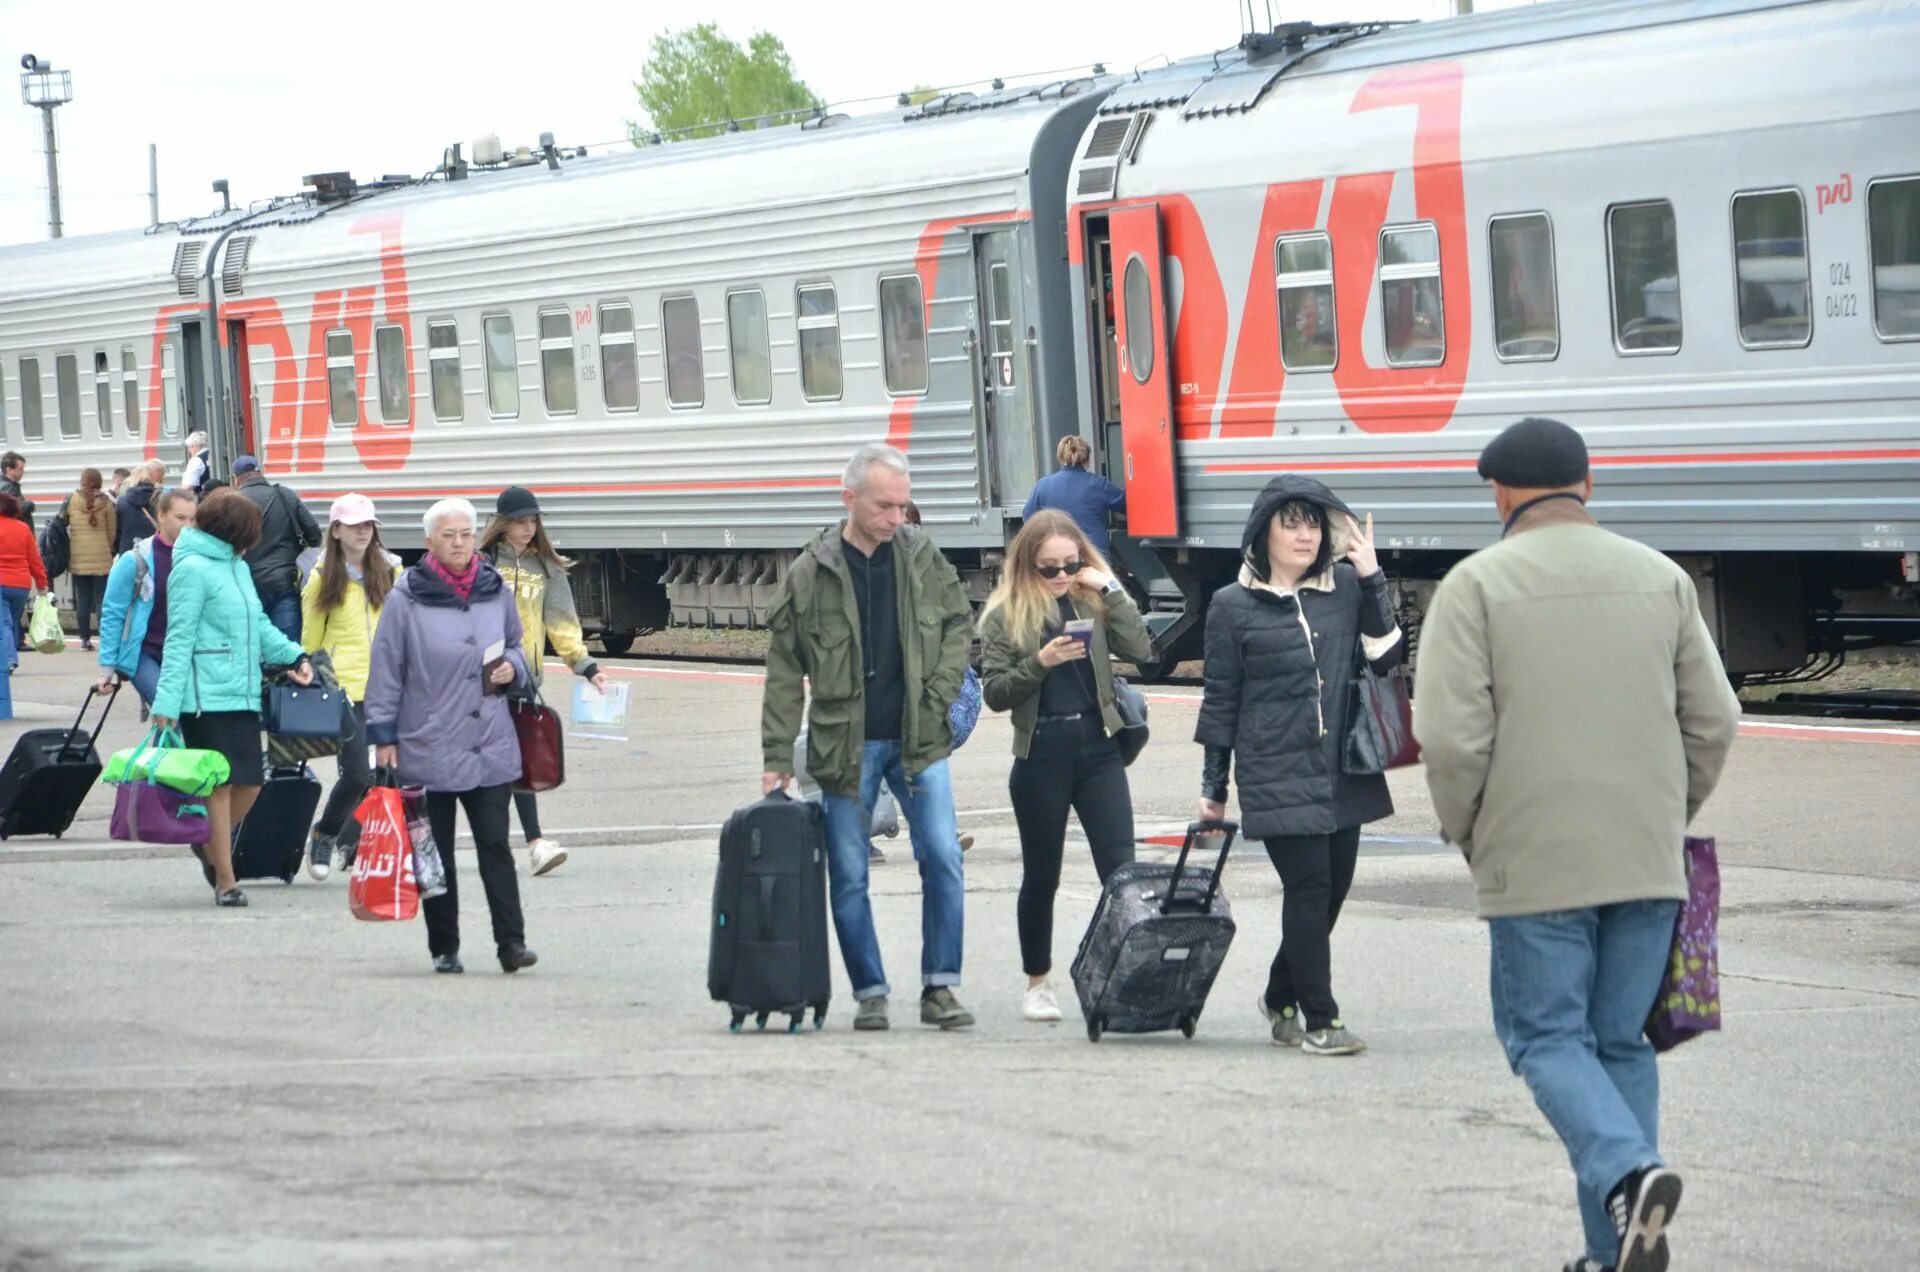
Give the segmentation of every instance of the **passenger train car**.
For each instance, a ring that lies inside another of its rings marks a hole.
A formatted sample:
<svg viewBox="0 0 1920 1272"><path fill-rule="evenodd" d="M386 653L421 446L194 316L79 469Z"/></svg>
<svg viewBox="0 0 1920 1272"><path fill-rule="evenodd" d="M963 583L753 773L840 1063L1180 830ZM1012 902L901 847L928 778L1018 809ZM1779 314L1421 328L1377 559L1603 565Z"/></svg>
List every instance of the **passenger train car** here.
<svg viewBox="0 0 1920 1272"><path fill-rule="evenodd" d="M153 453L178 467L183 433L207 427L222 459L247 450L316 504L352 488L375 497L390 525L449 493L484 499L514 481L537 490L557 541L577 558L583 616L615 651L662 623L752 624L798 543L837 515L840 466L857 443L886 438L908 451L927 524L982 596L1058 437L1083 432L1130 501L1117 552L1143 597L1166 662L1192 651L1210 591L1232 576L1245 509L1273 473L1313 471L1377 520L1410 626L1433 579L1500 531L1472 466L1491 433L1524 414L1553 414L1582 428L1595 455L1598 516L1688 566L1735 675L1788 675L1849 646L1920 638L1920 78L1920 8L1911 0L1573 0L1427 25L1289 26L1165 68L939 98L872 117L835 117L585 160L550 146L495 164L449 159L427 180L316 178L306 196L139 232L0 250L0 369L8 443L30 457L29 492L57 498L79 470Z"/></svg>

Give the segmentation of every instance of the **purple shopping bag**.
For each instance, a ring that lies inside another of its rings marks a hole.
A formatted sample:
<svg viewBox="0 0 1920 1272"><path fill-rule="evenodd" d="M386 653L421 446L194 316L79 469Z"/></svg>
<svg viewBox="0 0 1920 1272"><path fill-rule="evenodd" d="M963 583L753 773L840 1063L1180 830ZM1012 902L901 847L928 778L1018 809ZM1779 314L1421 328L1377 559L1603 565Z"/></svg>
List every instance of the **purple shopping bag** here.
<svg viewBox="0 0 1920 1272"><path fill-rule="evenodd" d="M1683 848L1689 894L1677 917L1669 960L1654 1007L1645 1026L1645 1035L1657 1052L1665 1052L1699 1035L1721 1029L1717 927L1719 908L1720 880L1714 839L1687 837Z"/></svg>
<svg viewBox="0 0 1920 1272"><path fill-rule="evenodd" d="M110 837L116 840L163 844L202 844L208 842L210 834L205 805L201 798L183 794L170 788L143 781L129 781L118 785L110 827Z"/></svg>

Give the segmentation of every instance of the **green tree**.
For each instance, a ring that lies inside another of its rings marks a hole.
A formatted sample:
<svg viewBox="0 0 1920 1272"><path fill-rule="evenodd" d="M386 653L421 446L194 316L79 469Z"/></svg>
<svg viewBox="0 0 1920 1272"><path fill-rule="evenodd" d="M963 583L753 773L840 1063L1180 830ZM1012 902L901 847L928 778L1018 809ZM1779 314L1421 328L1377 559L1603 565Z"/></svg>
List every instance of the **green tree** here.
<svg viewBox="0 0 1920 1272"><path fill-rule="evenodd" d="M677 31L658 34L650 41L648 58L634 87L648 122L628 121L630 138L635 146L649 144L655 131L670 140L713 135L727 130L728 121L736 121L741 129L752 129L769 116L774 124L790 121L789 112L817 109L825 103L795 75L791 59L779 38L767 32L754 32L745 48L725 35L715 23L704 23Z"/></svg>

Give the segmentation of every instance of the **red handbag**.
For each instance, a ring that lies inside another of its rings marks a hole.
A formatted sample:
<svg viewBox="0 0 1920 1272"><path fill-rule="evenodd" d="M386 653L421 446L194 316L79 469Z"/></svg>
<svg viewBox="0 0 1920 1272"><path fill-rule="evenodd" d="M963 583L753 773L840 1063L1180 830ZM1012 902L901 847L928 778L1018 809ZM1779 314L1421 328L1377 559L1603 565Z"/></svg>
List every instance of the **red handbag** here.
<svg viewBox="0 0 1920 1272"><path fill-rule="evenodd" d="M523 772L513 788L518 791L543 792L557 788L564 783L564 755L561 718L558 713L544 704L537 695L531 699L514 699L509 701L509 707L521 754Z"/></svg>

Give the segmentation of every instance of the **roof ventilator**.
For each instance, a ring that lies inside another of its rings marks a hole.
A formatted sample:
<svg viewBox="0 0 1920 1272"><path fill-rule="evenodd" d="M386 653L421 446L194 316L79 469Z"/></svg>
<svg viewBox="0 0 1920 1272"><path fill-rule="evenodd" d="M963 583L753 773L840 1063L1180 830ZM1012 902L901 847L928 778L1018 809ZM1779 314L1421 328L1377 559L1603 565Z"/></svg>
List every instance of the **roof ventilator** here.
<svg viewBox="0 0 1920 1272"><path fill-rule="evenodd" d="M177 243L173 264L173 273L176 278L179 295L185 298L197 297L197 282L199 263L206 245L204 241L195 240Z"/></svg>

